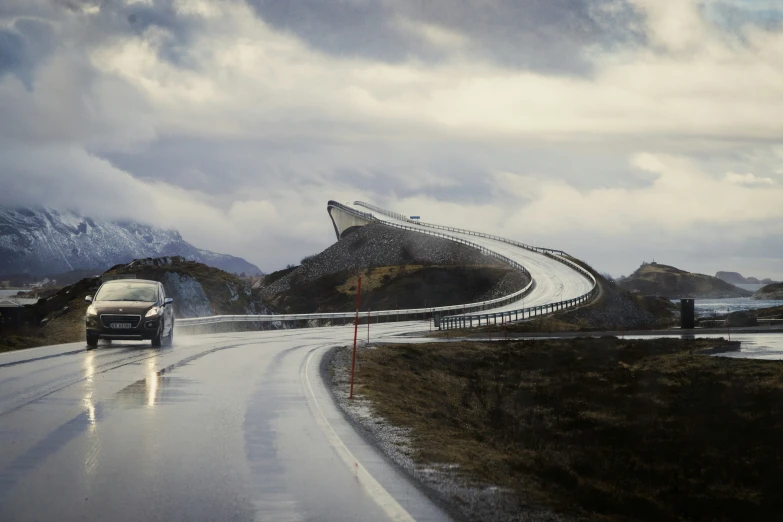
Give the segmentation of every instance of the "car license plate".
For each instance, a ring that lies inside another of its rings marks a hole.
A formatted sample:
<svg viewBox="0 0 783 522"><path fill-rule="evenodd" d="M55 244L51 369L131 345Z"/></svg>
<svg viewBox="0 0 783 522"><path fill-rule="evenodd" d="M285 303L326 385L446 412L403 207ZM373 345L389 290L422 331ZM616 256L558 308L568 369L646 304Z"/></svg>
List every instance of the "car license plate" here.
<svg viewBox="0 0 783 522"><path fill-rule="evenodd" d="M130 329L132 328L131 323L112 323L111 322L110 327L114 329Z"/></svg>

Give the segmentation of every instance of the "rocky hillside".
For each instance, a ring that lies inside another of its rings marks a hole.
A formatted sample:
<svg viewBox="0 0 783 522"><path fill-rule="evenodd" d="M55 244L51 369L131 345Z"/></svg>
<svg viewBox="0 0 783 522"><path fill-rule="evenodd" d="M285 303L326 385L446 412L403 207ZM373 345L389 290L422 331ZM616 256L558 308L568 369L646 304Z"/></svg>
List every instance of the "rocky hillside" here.
<svg viewBox="0 0 783 522"><path fill-rule="evenodd" d="M254 296L249 282L227 272L179 257L137 259L126 265L118 265L106 272L105 276L113 276L130 273L140 279L148 279L162 282L168 295L175 299L175 309L177 317L197 317L218 315L265 314L266 310Z"/></svg>
<svg viewBox="0 0 783 522"><path fill-rule="evenodd" d="M358 276L362 274L362 310L398 309L441 306L484 300L508 294L522 288L528 281L526 277L506 265L471 248L447 240L377 224L360 228L317 255L305 258L301 265L268 275L258 286L265 303L277 313L307 313L354 310Z"/></svg>
<svg viewBox="0 0 783 522"><path fill-rule="evenodd" d="M773 283L775 284L770 284L763 287L753 294L753 299L760 300L783 300L783 283Z"/></svg>
<svg viewBox="0 0 783 522"><path fill-rule="evenodd" d="M737 272L720 271L716 273L715 277L733 285L744 284L770 284L775 282L768 278L758 279L754 277L745 277Z"/></svg>
<svg viewBox="0 0 783 522"><path fill-rule="evenodd" d="M224 271L178 257L166 257L136 260L126 265L117 265L106 272L103 276L109 278L122 274L134 274L137 278L155 280L163 283L168 295L174 298L175 314L177 318L227 314L266 314L268 311L246 281ZM0 351L13 341L20 347L71 342L84 340L84 318L88 304L84 299L86 295L94 295L103 280L100 276L84 279L59 291L50 297L39 300L35 305L26 307L24 320L26 327L13 331L6 326L0 337Z"/></svg>
<svg viewBox="0 0 783 522"><path fill-rule="evenodd" d="M720 279L702 274L692 273L667 265L656 263L644 263L635 272L619 283L622 288L644 295L664 296L670 298L682 298L686 297L701 298L722 298L745 297L751 296L752 292L739 288Z"/></svg>
<svg viewBox="0 0 783 522"><path fill-rule="evenodd" d="M185 241L177 231L160 229L134 222L117 222L99 221L70 212L60 212L48 209L0 209L0 274L27 274L42 275L63 273L79 269L93 269L99 273L114 265L145 257L179 256L217 268L230 273L254 275L263 273L258 267L241 258L200 249Z"/></svg>
<svg viewBox="0 0 783 522"><path fill-rule="evenodd" d="M677 306L667 299L654 296L643 296L634 294L599 275L594 273L597 281L601 288L601 294L597 301L591 305L563 312L556 316L557 320L576 325L584 329L604 330L635 329L644 329L674 325L677 315Z"/></svg>

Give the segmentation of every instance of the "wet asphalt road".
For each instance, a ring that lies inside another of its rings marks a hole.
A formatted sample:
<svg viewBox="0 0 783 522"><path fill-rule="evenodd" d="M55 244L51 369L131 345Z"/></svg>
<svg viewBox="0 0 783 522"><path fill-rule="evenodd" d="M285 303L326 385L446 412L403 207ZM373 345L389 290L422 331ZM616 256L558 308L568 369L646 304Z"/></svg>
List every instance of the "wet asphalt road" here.
<svg viewBox="0 0 783 522"><path fill-rule="evenodd" d="M328 396L318 372L320 358L330 346L351 344L352 326L295 330L178 337L172 348L154 349L143 343L102 345L90 352L80 343L13 352L0 357L0 521L57 520L169 521L188 520L242 521L250 520L289 521L447 520L446 516L375 452L345 422ZM412 329L408 323L373 326L373 338Z"/></svg>

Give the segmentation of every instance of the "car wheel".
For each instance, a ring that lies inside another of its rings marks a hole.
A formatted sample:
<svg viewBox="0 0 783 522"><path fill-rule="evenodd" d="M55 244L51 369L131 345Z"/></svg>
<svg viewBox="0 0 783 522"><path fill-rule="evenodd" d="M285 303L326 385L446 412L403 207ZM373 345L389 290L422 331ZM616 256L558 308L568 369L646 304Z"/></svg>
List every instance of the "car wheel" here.
<svg viewBox="0 0 783 522"><path fill-rule="evenodd" d="M86 337L86 341L88 348L93 348L97 347L99 338L97 334L92 334L89 332L87 332Z"/></svg>
<svg viewBox="0 0 783 522"><path fill-rule="evenodd" d="M161 325L156 332L153 338L152 339L151 343L153 347L161 347L162 345L162 339L163 323L161 323Z"/></svg>

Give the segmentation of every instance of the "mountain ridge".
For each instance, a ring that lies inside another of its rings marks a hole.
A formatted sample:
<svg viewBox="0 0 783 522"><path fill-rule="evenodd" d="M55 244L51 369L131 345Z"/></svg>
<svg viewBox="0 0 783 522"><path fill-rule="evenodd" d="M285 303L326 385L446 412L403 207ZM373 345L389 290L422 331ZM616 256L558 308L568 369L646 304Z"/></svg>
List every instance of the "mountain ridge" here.
<svg viewBox="0 0 783 522"><path fill-rule="evenodd" d="M737 272L723 271L718 271L715 276L715 277L733 285L742 284L772 284L776 282L769 278L760 279L751 276L745 277L741 274Z"/></svg>
<svg viewBox="0 0 783 522"><path fill-rule="evenodd" d="M139 258L152 258L168 256L180 256L188 260L195 261L232 273L245 273L249 275L264 274L257 266L241 258L198 248L184 240L177 230L158 228L129 220L99 221L72 211L61 211L45 208L0 208L0 274L28 273L39 275L61 273L79 269L94 269L103 271L115 265L126 263Z"/></svg>

